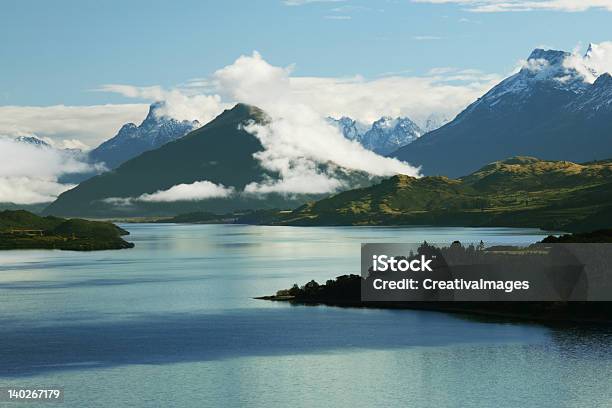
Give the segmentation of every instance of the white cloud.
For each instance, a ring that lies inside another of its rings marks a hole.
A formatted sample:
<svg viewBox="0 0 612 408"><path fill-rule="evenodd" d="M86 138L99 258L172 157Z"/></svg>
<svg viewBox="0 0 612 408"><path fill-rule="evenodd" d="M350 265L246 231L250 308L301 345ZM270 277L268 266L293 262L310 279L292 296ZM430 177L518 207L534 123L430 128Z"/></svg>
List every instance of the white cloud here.
<svg viewBox="0 0 612 408"><path fill-rule="evenodd" d="M346 168L365 171L375 175L389 175L399 173L418 175L418 170L405 163L381 157L346 139L323 119L328 116L349 116L361 122L372 122L384 115L408 116L423 125L433 112L450 118L499 81L499 77L478 71L449 68L434 70L424 77L393 75L368 80L359 76L347 78L325 77L301 77L292 75L294 66L280 67L271 65L258 53L239 57L234 63L215 72L211 77L195 79L175 90L166 90L158 86L140 87L119 84L105 85L99 90L120 93L125 96L153 100L164 100L172 111L170 115L179 119L197 119L203 122L208 121L200 116L203 112L211 117L220 110L236 102L244 102L260 107L274 119L268 127L253 126L248 129L262 141L266 150L256 156L264 166L281 174L283 180L273 185L267 182L249 187L250 192L277 191L289 193L289 189L315 193L333 191L341 187L341 182L331 174L325 174L314 163L335 163Z"/></svg>
<svg viewBox="0 0 612 408"><path fill-rule="evenodd" d="M564 64L565 68L572 68L579 72L584 77L586 82L593 83L600 74L608 72L608 73L612 73L612 42L603 42L598 44L591 44L588 52L584 55L577 50L572 53L572 55L565 59Z"/></svg>
<svg viewBox="0 0 612 408"><path fill-rule="evenodd" d="M198 201L207 199L228 197L234 193L233 187L226 187L220 184L216 184L206 180L203 180L188 184L177 184L165 190L160 190L153 193L146 193L136 197L107 197L101 201L118 206L130 206L138 202L165 202L188 201Z"/></svg>
<svg viewBox="0 0 612 408"><path fill-rule="evenodd" d="M76 149L80 150L85 151L90 149L90 146L87 145L81 141L77 139L63 139L61 142L60 148L65 149Z"/></svg>
<svg viewBox="0 0 612 408"><path fill-rule="evenodd" d="M360 76L346 78L293 76L293 66L283 67L272 66L255 52L249 56L241 56L234 63L219 70L209 77L196 79L170 90L157 86L139 87L121 84L102 85L97 91L118 93L125 96L151 101L162 100L166 101L164 114L178 119L197 120L205 124L221 111L237 102L246 102L260 107L269 113L274 120L267 128L255 126L249 129L262 141L266 150L257 156L264 166L281 174L283 179L276 187L266 183L250 186L251 192L275 189L284 192L291 190L312 192L333 191L341 187L341 182L330 173L325 173L315 164L332 162L349 169L362 170L379 176L400 173L417 175L418 171L407 164L378 156L362 148L359 144L345 140L336 128L329 125L323 118L330 116L350 116L361 122L372 122L384 115L408 116L422 125L433 112L450 118L489 89L500 78L477 71L448 68L431 72L424 76L391 75L368 80ZM57 147L80 148L97 145L101 141L110 137L126 122L140 123L146 114L148 104L126 104L120 105L27 107L9 106L0 107L0 134L17 135L37 135Z"/></svg>
<svg viewBox="0 0 612 408"><path fill-rule="evenodd" d="M352 170L360 170L375 175L390 175L400 173L418 176L418 169L395 159L385 158L365 149L357 143L344 138L337 128L330 125L325 119L326 114L314 108L317 102L303 99L290 78L291 67L283 68L270 65L256 52L249 56L241 56L231 65L218 70L214 75L216 83L230 98L260 107L272 118L268 124L250 124L245 129L258 137L265 150L254 155L265 168L280 173L281 181L249 185L245 192L320 193L334 191L341 187L341 181L334 175L333 166L325 170L319 165L331 163ZM313 91L309 90L309 97L313 95Z"/></svg>
<svg viewBox="0 0 612 408"><path fill-rule="evenodd" d="M345 186L343 182L324 173L317 168L314 162L303 158L299 158L291 160L276 157L273 162L269 162L267 167L279 171L282 177L278 180L269 179L259 183L252 182L245 187L244 192L248 194L256 194L279 193L284 195L307 194L323 194L337 191ZM264 158L265 154L259 157Z"/></svg>
<svg viewBox="0 0 612 408"><path fill-rule="evenodd" d="M481 96L500 80L500 76L482 74L478 75L461 73L466 81L459 83L460 79L457 75L461 71L455 71L452 76L444 74L421 76L411 76L391 75L370 80L358 76L350 78L316 77L292 77L290 81L292 94L298 100L314 109L321 114L335 117L349 116L362 122L370 123L385 115L394 116L408 116L421 125L431 113L439 113L452 118L469 104Z"/></svg>
<svg viewBox="0 0 612 408"><path fill-rule="evenodd" d="M60 146L65 143L74 144L70 141L75 139L88 146L96 146L102 141L114 136L121 126L128 122L140 123L146 114L148 108L147 104L121 104L113 105L71 106L57 105L44 107L32 106L0 106L0 135L17 136L35 136L51 139L56 145Z"/></svg>
<svg viewBox="0 0 612 408"><path fill-rule="evenodd" d="M422 125L430 114L435 113L448 117L453 117L469 104L482 95L503 78L499 75L489 74L474 70L462 70L454 68L434 69L423 76L408 76L406 72L387 73L383 76L369 80L360 76L346 77L310 77L293 75L294 67L272 67L257 52L251 56L242 56L231 65L222 69L223 75L216 74L209 78L199 78L178 89L166 90L156 86L148 87L136 87L128 85L105 85L100 90L120 93L125 96L148 99L152 101L172 98L174 102L166 103L172 111L169 115L178 119L197 119L204 123L236 102L253 100L250 89L257 89L257 93L266 93L272 99L281 94L291 94L292 100L308 106L323 116L349 116L363 122L372 122L384 115L397 116L408 116ZM236 83L240 80L240 90Z"/></svg>
<svg viewBox="0 0 612 408"><path fill-rule="evenodd" d="M179 88L167 90L159 86L140 87L121 84L106 84L97 89L97 91L117 93L130 98L139 98L154 101L164 101L165 103L159 111L160 115L174 118L180 120L197 120L204 125L230 105L222 103L219 95L210 95L198 93L188 88L193 88L193 84L185 88Z"/></svg>
<svg viewBox="0 0 612 408"><path fill-rule="evenodd" d="M535 11L539 10L546 11L579 12L591 9L600 9L612 11L612 0L412 0L413 2L418 3L447 4L458 4L473 12L491 13L496 12L514 12Z"/></svg>
<svg viewBox="0 0 612 408"><path fill-rule="evenodd" d="M46 180L38 178L22 177L0 177L0 202L4 203L25 204L31 204L51 202L61 193L75 186L73 185L61 184L52 180Z"/></svg>
<svg viewBox="0 0 612 408"><path fill-rule="evenodd" d="M226 197L232 194L234 190L219 184L216 184L206 180L202 180L189 184L178 184L166 190L160 190L151 194L144 194L135 199L136 201L153 202L195 201L203 200L213 198L219 198Z"/></svg>
<svg viewBox="0 0 612 408"><path fill-rule="evenodd" d="M81 172L91 170L91 166L80 161L78 157L68 152L48 147L39 147L25 143L20 143L4 137L0 141L0 202L10 202L18 204L29 204L53 201L60 193L74 186L58 182L59 177L65 174Z"/></svg>

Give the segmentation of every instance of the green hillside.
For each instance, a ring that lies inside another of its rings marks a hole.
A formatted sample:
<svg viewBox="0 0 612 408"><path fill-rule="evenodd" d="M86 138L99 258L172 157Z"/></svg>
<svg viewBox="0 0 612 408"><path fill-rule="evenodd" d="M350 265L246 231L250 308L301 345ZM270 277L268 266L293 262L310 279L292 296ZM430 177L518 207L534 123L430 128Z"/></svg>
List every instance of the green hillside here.
<svg viewBox="0 0 612 408"><path fill-rule="evenodd" d="M465 177L454 179L443 177L425 177L418 179L413 177L398 175L370 187L343 192L322 200L304 205L283 218L279 223L295 225L434 225L457 226L525 226L577 231L599 229L612 226L612 160L580 164L564 161L546 161L528 157L515 157L502 161L492 163Z"/></svg>
<svg viewBox="0 0 612 408"><path fill-rule="evenodd" d="M78 219L65 219L51 216L41 217L24 210L13 211L7 210L0 212L0 249L42 249L91 250L117 249L130 248L134 246L120 237L130 233L111 223Z"/></svg>

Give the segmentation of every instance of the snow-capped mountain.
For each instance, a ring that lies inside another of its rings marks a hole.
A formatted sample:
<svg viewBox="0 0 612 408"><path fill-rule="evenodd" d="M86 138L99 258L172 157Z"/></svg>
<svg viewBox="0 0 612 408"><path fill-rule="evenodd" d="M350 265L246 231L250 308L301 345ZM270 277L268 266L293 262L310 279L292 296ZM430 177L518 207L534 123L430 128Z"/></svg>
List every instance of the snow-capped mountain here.
<svg viewBox="0 0 612 408"><path fill-rule="evenodd" d="M364 124L347 117L343 117L339 119L329 118L329 122L340 129L344 136L350 140L356 140L366 148L384 156L400 147L412 142L422 135L423 131L412 121L406 117L393 118L386 116L376 121L370 126Z"/></svg>
<svg viewBox="0 0 612 408"><path fill-rule="evenodd" d="M94 177L59 196L57 200L45 210L47 214L100 216L119 215L172 215L197 211L212 211L220 214L236 210L274 208L295 208L309 201L323 197L327 192L299 192L287 194L282 191L259 192L246 188L259 183L279 181L283 176L273 169L269 170L257 156L266 148L257 137L244 128L247 123L266 123L269 117L265 112L254 106L238 104L231 109L226 110L206 125L175 141L136 157L114 170ZM338 180L341 189L369 186L379 179L366 172L342 167L332 162L317 162L319 174L325 174ZM206 190L202 190L202 183L209 183L222 193L209 196ZM150 198L159 191L166 191L166 198L159 200ZM175 195L176 185L179 191L191 191L193 195ZM302 182L307 183L306 176L302 176ZM169 201L167 194L172 194Z"/></svg>
<svg viewBox="0 0 612 408"><path fill-rule="evenodd" d="M38 147L50 148L52 146L51 145L43 140L38 138L34 136L19 136L14 139L16 142L29 144Z"/></svg>
<svg viewBox="0 0 612 408"><path fill-rule="evenodd" d="M394 152L392 156L422 167L423 174L439 174L453 177L465 175L491 162L518 155L534 156L543 159L583 162L598 159L612 158L612 77L607 73L598 73L588 67L590 49L584 57L579 57L563 51L535 49L531 54L520 71L504 80L464 110L452 121Z"/></svg>
<svg viewBox="0 0 612 408"><path fill-rule="evenodd" d="M604 73L595 80L592 86L588 87L576 100L569 104L566 108L568 112L585 112L589 117L593 117L605 111L611 112L612 108L612 75L609 73Z"/></svg>
<svg viewBox="0 0 612 408"><path fill-rule="evenodd" d="M362 136L371 128L367 125L356 121L348 117L344 116L339 119L332 118L328 118L329 123L335 126L340 129L343 134L347 139L352 140L361 141Z"/></svg>
<svg viewBox="0 0 612 408"><path fill-rule="evenodd" d="M124 162L146 151L155 149L167 143L182 137L188 133L200 127L200 123L196 120L192 121L180 121L163 115L164 102L156 102L151 105L147 116L141 124L128 123L122 126L117 135L106 141L90 152L90 159L95 162L104 162L109 169L116 168Z"/></svg>
<svg viewBox="0 0 612 408"><path fill-rule="evenodd" d="M422 135L422 130L412 121L408 118L393 118L385 116L374 122L371 128L363 136L361 142L365 147L382 155L390 153L412 142Z"/></svg>
<svg viewBox="0 0 612 408"><path fill-rule="evenodd" d="M431 113L426 119L424 123L422 128L424 133L428 133L441 127L452 120L449 117L439 113Z"/></svg>
<svg viewBox="0 0 612 408"><path fill-rule="evenodd" d="M583 75L574 68L565 64L566 60L571 57L571 53L554 50L535 49L530 55L524 65L519 72L504 80L467 108L464 112L471 112L480 109L487 109L497 112L503 112L512 107L519 109L525 108L531 99L540 97L543 92L550 93L555 93L558 99L556 104L562 104L585 92L589 87ZM462 112L459 116L465 116Z"/></svg>

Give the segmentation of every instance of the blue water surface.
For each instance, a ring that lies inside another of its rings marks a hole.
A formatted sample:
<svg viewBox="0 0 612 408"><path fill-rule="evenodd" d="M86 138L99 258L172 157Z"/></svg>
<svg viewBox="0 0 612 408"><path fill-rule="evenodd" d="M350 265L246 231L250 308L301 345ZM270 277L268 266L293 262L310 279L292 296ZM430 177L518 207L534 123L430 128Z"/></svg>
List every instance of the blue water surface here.
<svg viewBox="0 0 612 408"><path fill-rule="evenodd" d="M359 273L359 255L361 242L480 242L526 244L540 239L544 232L531 229L484 228L348 228L310 228L225 225L185 225L127 224L135 249L86 253L36 250L0 252L0 386L64 386L66 407L113 407L184 406L188 407L279 406L308 407L612 407L612 330L604 327L555 327L421 311L359 309L317 306L300 306L252 299L314 278L320 282L342 274Z"/></svg>

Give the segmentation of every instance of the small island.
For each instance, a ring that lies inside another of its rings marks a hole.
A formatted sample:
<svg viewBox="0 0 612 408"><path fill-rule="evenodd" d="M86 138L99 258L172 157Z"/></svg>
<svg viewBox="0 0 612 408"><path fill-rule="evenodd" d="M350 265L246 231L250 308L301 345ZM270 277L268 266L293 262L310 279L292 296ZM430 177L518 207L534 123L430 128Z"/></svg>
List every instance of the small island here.
<svg viewBox="0 0 612 408"><path fill-rule="evenodd" d="M134 244L126 241L121 237L129 234L129 232L109 222L95 221L80 219L66 219L52 216L42 217L24 210L6 210L0 212L0 250L23 249L58 249L63 250L86 251L133 248Z"/></svg>
<svg viewBox="0 0 612 408"><path fill-rule="evenodd" d="M359 275L351 274L339 276L322 284L312 280L301 286L294 284L291 288L279 290L273 295L255 298L262 300L289 302L296 305L322 305L344 307L380 308L389 309L410 309L427 310L510 319L524 320L550 324L612 324L612 302L596 301L557 301L553 302L535 301L528 302L482 301L478 302L460 301L402 301L370 302L362 300L362 284L365 280ZM548 236L539 243L531 244L535 248L538 244L555 243L612 243L612 228L585 233L579 233L557 236ZM492 247L481 250L507 253L514 247Z"/></svg>

